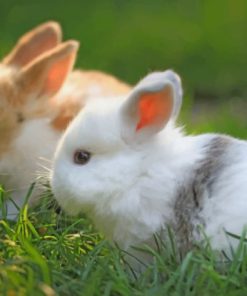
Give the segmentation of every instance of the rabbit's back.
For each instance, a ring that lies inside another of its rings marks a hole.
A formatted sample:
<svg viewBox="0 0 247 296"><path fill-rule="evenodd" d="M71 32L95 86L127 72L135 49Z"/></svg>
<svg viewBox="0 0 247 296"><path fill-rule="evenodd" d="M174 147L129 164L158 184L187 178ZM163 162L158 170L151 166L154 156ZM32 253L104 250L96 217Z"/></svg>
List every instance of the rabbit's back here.
<svg viewBox="0 0 247 296"><path fill-rule="evenodd" d="M202 226L205 230L205 233L211 238L213 247L218 249L223 248L227 248L228 244L224 230L240 235L245 224L247 224L246 216L247 208L247 142L238 140L224 135L212 135L200 149L204 149L204 156L199 159L195 164L188 179L179 188L175 202L174 210L175 228L179 242L185 250L190 249L194 241L203 239ZM206 136L197 136L198 140Z"/></svg>
<svg viewBox="0 0 247 296"><path fill-rule="evenodd" d="M247 210L247 142L229 138L232 140L228 143L228 147L221 157L222 159L222 167L212 187L212 193L206 201L201 214L205 223L205 231L212 239L212 245L218 249L222 248L225 244L229 247L229 242L227 242L226 235L222 229L237 235L241 235L243 230L243 226L247 224L247 220L246 216ZM239 243L236 239L231 242L236 245Z"/></svg>

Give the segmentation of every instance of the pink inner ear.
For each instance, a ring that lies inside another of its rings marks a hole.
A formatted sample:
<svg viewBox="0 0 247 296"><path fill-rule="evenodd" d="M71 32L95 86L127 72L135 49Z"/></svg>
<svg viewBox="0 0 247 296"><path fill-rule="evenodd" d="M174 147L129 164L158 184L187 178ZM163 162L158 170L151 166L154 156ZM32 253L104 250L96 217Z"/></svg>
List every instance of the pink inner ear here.
<svg viewBox="0 0 247 296"><path fill-rule="evenodd" d="M142 95L138 106L140 119L136 127L136 131L137 131L148 126L162 125L163 123L167 122L171 114L173 102L172 101L172 92L170 88L167 88L162 91L158 93L147 93Z"/></svg>
<svg viewBox="0 0 247 296"><path fill-rule="evenodd" d="M61 87L68 74L69 73L73 63L74 59L74 54L72 54L61 60L60 60L53 65L52 66L49 71L47 79L44 86L43 93L50 94L56 93Z"/></svg>

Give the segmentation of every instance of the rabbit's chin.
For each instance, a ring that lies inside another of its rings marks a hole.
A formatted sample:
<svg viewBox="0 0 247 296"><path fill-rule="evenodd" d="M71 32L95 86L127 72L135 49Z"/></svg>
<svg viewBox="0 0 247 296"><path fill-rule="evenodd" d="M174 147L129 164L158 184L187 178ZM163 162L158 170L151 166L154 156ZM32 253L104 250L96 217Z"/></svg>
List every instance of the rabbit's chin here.
<svg viewBox="0 0 247 296"><path fill-rule="evenodd" d="M63 212L70 216L77 216L85 212L84 208L80 204L73 202L75 201L70 199L67 201L63 201L56 199L60 207L62 208Z"/></svg>
<svg viewBox="0 0 247 296"><path fill-rule="evenodd" d="M54 196L59 205L65 213L69 215L70 216L76 216L80 214L91 212L93 206L89 198L78 198L78 196L76 196L72 195L74 194L62 192L64 193L59 192L59 190L53 189Z"/></svg>

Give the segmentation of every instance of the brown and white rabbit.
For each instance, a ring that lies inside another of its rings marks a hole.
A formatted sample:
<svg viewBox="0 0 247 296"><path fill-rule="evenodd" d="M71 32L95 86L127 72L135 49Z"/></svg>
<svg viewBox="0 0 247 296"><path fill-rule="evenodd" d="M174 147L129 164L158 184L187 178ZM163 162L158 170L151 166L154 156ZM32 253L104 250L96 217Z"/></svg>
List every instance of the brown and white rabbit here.
<svg viewBox="0 0 247 296"><path fill-rule="evenodd" d="M51 126L51 121L59 111L51 108L50 100L61 88L72 68L75 60L79 44L75 41L68 41L61 44L61 33L60 26L53 22L49 22L36 28L22 37L13 50L0 64L0 178L0 183L4 185L5 189L12 192L11 196L16 203L21 205L30 184L34 179L35 173L38 168L39 157L51 159L54 150L61 133ZM14 207L8 209L9 216L14 212Z"/></svg>
<svg viewBox="0 0 247 296"><path fill-rule="evenodd" d="M230 243L234 249L237 245L239 240L226 237L225 230L240 236L247 222L247 142L218 134L204 134L196 136L186 135L174 125L182 103L182 89L180 79L172 70L150 74L138 83L131 93L121 98L106 101L101 99L89 102L85 108L73 121L66 131L57 148L51 178L51 187L58 202L70 215L85 211L92 218L96 225L109 239L125 249L145 243L155 246L154 233L165 234L167 225L173 228L180 250L186 252L196 242L205 240L204 233L200 231L200 227L204 228L205 233L211 241L213 249L230 250Z"/></svg>
<svg viewBox="0 0 247 296"><path fill-rule="evenodd" d="M85 102L95 90L101 93L120 93L127 90L128 86L109 75L97 71L87 72L78 71L70 73L74 64L79 44L75 41L69 41L61 43L61 28L57 22L47 22L24 35L18 42L10 54L5 57L0 65L0 184L3 184L6 190L11 192L11 196L17 205L22 205L27 190L40 168L41 158L51 160L58 140L70 121L80 110L84 106ZM8 217L16 213L16 207L9 201L8 206ZM40 193L37 189L32 196L32 200ZM44 165L49 167L49 162Z"/></svg>

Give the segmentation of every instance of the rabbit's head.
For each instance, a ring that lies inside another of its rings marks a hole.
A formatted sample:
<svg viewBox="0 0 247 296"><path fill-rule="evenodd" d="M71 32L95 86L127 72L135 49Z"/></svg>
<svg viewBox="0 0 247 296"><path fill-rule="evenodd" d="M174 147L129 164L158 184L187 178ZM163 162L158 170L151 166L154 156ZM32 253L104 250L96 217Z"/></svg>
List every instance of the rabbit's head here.
<svg viewBox="0 0 247 296"><path fill-rule="evenodd" d="M110 217L114 211L118 212L123 211L131 213L134 203L140 203L140 189L138 185L139 179L146 175L146 169L153 161L157 161L155 147L160 138L166 137L166 133L170 135L173 128L173 122L179 113L182 97L182 91L179 77L173 72L169 70L164 72L152 73L139 82L127 96L116 100L96 100L88 103L85 108L77 116L68 128L60 142L56 151L51 181L51 185L56 198L62 207L72 215L82 211L93 212L95 217L99 213L104 213ZM158 133L163 130L162 135Z"/></svg>
<svg viewBox="0 0 247 296"><path fill-rule="evenodd" d="M21 128L23 122L27 120L43 116L45 117L54 112L49 104L51 100L50 99L62 86L68 74L72 68L75 60L78 44L76 41L68 41L61 44L61 33L60 26L54 22L47 22L24 35L18 42L10 54L5 57L0 65L0 135L1 139L0 146L0 156L9 149L9 145Z"/></svg>

